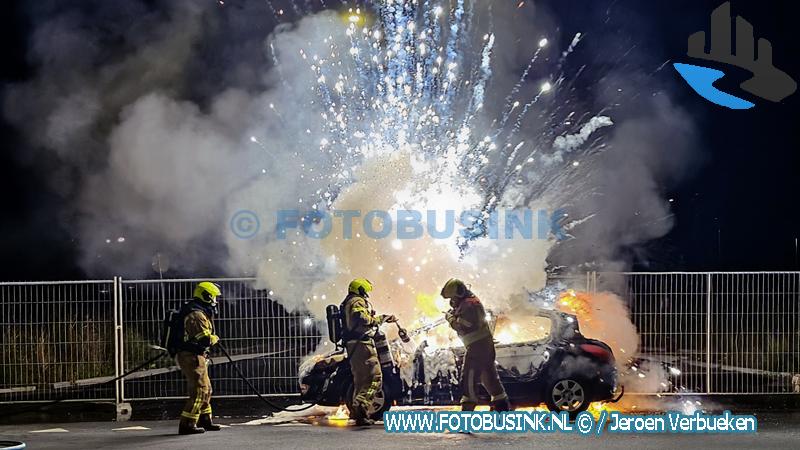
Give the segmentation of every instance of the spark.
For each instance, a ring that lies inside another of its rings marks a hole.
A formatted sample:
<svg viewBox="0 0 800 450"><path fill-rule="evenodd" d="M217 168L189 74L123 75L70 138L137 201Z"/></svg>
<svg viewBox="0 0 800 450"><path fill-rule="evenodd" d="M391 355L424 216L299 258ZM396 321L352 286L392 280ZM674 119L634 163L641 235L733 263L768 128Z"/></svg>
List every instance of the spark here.
<svg viewBox="0 0 800 450"><path fill-rule="evenodd" d="M295 129L296 108L309 108L315 119L302 124L295 143L286 142L301 169L296 182L314 187L287 200L313 210L335 211L340 195L360 179L360 164L374 157L409 156L413 163L408 180L392 180L390 195L398 202L391 209L477 211L486 215L515 198L540 199L562 187L561 195L579 194L583 184L575 181L582 171L573 170L596 144L589 140L560 160L548 160L556 133L528 133L530 123L561 133L570 120L587 115L582 111L562 111L574 104L568 82L571 75L560 64L542 56L550 43L546 37L533 38L534 50L512 91L493 92L501 88L493 85L494 52L506 44L498 32L472 20L476 17L463 0L433 5L415 0L394 0L344 11L338 15L338 30L319 36L319 42L305 42L285 53L304 69L305 85L298 86L297 80L284 80L286 97L270 96L265 111L288 129ZM365 254L367 267L383 273L395 288L417 289L421 270L439 264L438 249L416 250L415 244L389 238L378 244L405 267L388 264L379 252ZM463 262L471 249L482 245L484 236L476 231L474 238L456 234L444 244L459 268L469 266ZM471 268L471 280L483 282L498 275L497 268ZM251 141L262 146L273 130L254 132ZM305 157L305 148L324 156L325 166L313 165L313 157ZM558 101L537 101L558 86ZM309 104L293 104L293 100L306 98L299 91L312 92ZM507 248L496 252L498 258L519 255L521 247L513 255ZM533 74L557 73L557 78L535 80ZM265 158L274 158L279 145L269 145ZM271 175L280 164L260 164L252 170L269 167ZM582 36L577 33L567 51L571 52ZM328 265L319 259L313 267L321 269ZM282 67L273 51L278 71Z"/></svg>

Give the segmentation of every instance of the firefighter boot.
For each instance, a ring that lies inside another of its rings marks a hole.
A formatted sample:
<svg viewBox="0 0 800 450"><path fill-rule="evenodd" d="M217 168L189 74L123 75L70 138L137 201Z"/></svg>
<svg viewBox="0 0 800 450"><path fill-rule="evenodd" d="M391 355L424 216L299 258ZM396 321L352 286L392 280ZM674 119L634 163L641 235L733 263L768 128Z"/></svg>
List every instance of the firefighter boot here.
<svg viewBox="0 0 800 450"><path fill-rule="evenodd" d="M355 422L356 426L370 426L375 424L374 420L370 419L371 418L359 417L361 418L357 418Z"/></svg>
<svg viewBox="0 0 800 450"><path fill-rule="evenodd" d="M499 412L506 411L510 411L512 408L509 400L506 396L505 398L497 400L492 403L491 410Z"/></svg>
<svg viewBox="0 0 800 450"><path fill-rule="evenodd" d="M205 429L196 426L195 422L190 420L186 418L181 418L179 425L179 434L182 435L200 434L205 432Z"/></svg>
<svg viewBox="0 0 800 450"><path fill-rule="evenodd" d="M461 411L474 411L477 405L476 403L470 402L462 402L461 405Z"/></svg>
<svg viewBox="0 0 800 450"><path fill-rule="evenodd" d="M213 423L210 414L201 414L198 420L197 425L202 428L206 431L219 431L221 428L221 426Z"/></svg>

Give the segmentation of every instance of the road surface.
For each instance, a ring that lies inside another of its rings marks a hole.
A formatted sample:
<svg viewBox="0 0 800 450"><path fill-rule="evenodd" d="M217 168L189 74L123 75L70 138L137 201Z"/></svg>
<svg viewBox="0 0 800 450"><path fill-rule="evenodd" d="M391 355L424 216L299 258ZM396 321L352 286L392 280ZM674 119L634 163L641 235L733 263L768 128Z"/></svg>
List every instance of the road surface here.
<svg viewBox="0 0 800 450"><path fill-rule="evenodd" d="M741 448L777 449L800 448L800 413L758 414L759 432L753 435L707 435L643 434L588 436L558 434L387 434L381 425L367 428L299 423L245 425L241 419L219 419L219 423L231 425L221 431L192 436L178 436L176 421L93 422L83 423L0 426L0 440L14 440L26 442L29 449L55 448L64 449L211 449L235 449L258 448L281 449L345 449L369 447L375 449L438 449L443 447L474 448L518 448L563 449L586 448L653 449L676 448L726 449Z"/></svg>

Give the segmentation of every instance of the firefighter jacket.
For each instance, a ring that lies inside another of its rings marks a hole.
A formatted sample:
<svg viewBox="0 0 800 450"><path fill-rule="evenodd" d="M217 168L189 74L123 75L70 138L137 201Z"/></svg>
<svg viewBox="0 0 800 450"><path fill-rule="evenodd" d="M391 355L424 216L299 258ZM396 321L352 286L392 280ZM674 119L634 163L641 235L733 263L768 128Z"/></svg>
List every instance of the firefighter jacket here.
<svg viewBox="0 0 800 450"><path fill-rule="evenodd" d="M473 343L486 338L492 339L492 334L487 323L485 310L479 299L475 295L461 300L457 307L448 312L446 317L450 325L457 333L465 346L468 347Z"/></svg>
<svg viewBox="0 0 800 450"><path fill-rule="evenodd" d="M184 341L187 345L183 346L185 350L193 352L197 354L204 354L208 352L211 346L215 345L220 340L214 333L213 322L205 312L199 309L192 309L186 316L184 320Z"/></svg>
<svg viewBox="0 0 800 450"><path fill-rule="evenodd" d="M382 322L384 316L376 316L374 311L371 305L366 298L353 294L349 294L345 299L342 305L344 331L343 329L342 340L346 343L350 341L371 341L376 329Z"/></svg>

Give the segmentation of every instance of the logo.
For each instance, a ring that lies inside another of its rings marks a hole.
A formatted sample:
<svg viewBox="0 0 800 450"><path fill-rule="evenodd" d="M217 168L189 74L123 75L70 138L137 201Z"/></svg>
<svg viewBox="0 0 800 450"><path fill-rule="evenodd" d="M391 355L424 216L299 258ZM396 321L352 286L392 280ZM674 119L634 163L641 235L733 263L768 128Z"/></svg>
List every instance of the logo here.
<svg viewBox="0 0 800 450"><path fill-rule="evenodd" d="M489 212L466 210L458 213L454 210L373 210L367 211L338 209L334 211L315 210L305 211L297 209L276 211L274 237L279 240L291 239L303 235L312 239L325 239L329 237L347 240L364 237L375 239L391 238L395 241L392 245L402 246L400 241L428 237L435 239L448 239L452 237L468 241L479 238L496 239L522 239L563 240L569 237L562 225L568 215L564 209L557 209L551 212L542 209L535 211L528 208L498 209ZM237 238L247 240L257 237L262 223L255 211L240 210L234 213L230 220L230 229Z"/></svg>
<svg viewBox="0 0 800 450"><path fill-rule="evenodd" d="M741 68L751 72L753 76L740 84L740 88L757 97L774 102L778 102L795 92L797 84L789 75L772 65L772 46L769 40L759 37L756 47L753 32L753 26L741 16L735 17L735 51L732 51L732 22L730 12L730 2L726 2L714 10L711 15L710 51L705 53L706 35L705 31L699 31L689 36L687 55L693 58L721 63ZM717 89L713 84L726 75L723 71L696 65L681 63L673 63L674 67L693 89L704 98L716 104L732 109L750 109L756 104Z"/></svg>
<svg viewBox="0 0 800 450"><path fill-rule="evenodd" d="M239 210L232 215L230 222L230 229L237 238L244 240L250 239L256 236L260 229L260 221L258 215L252 211L248 210Z"/></svg>

